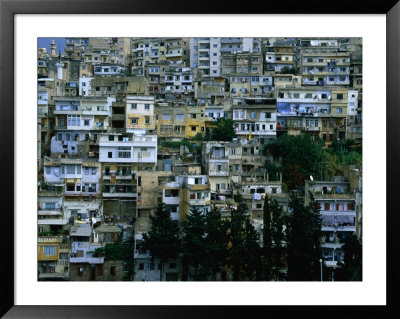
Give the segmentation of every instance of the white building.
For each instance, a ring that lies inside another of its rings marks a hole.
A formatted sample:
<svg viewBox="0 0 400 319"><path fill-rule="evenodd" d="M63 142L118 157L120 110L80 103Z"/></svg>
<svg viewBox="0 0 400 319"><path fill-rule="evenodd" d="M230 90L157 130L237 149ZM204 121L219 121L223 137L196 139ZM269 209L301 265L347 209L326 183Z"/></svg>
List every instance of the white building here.
<svg viewBox="0 0 400 319"><path fill-rule="evenodd" d="M157 161L157 135L148 135L138 136L130 134L100 134L100 142L99 140L100 152L99 161L109 163L127 163L150 164L156 165Z"/></svg>
<svg viewBox="0 0 400 319"><path fill-rule="evenodd" d="M79 95L82 96L90 96L91 94L91 80L94 78L92 77L80 77L79 80Z"/></svg>
<svg viewBox="0 0 400 319"><path fill-rule="evenodd" d="M323 235L321 241L322 257L327 267L336 267L338 261L343 261L344 257L344 253L342 248L345 238L350 235L355 233L356 229L356 210L355 193L351 193L350 188L350 183L343 177L333 177L332 181L306 181L306 195L310 191L312 192L315 200L319 206L322 220L322 231Z"/></svg>
<svg viewBox="0 0 400 319"><path fill-rule="evenodd" d="M125 68L124 67L116 64L112 64L108 65L96 65L94 68L94 74L97 76L113 76L120 75L123 70L124 72Z"/></svg>

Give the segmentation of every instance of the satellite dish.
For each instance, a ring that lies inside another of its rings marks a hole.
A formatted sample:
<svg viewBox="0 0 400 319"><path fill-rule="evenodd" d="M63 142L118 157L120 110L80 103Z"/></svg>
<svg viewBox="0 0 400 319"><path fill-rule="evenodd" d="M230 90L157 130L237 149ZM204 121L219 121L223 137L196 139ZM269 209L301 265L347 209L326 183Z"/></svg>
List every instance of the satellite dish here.
<svg viewBox="0 0 400 319"><path fill-rule="evenodd" d="M313 178L310 174L310 180L313 181Z"/></svg>

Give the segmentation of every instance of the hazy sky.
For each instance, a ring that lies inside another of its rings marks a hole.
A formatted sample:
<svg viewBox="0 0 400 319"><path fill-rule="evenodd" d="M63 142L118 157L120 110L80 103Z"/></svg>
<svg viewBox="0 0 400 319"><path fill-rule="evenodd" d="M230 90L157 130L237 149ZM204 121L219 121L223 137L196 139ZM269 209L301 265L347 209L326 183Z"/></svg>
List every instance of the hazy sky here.
<svg viewBox="0 0 400 319"><path fill-rule="evenodd" d="M50 52L50 46L52 39L56 40L55 41L56 47L56 54L58 55L60 49L61 54L63 54L66 46L65 43L65 38L42 38L38 38L38 48L46 48L46 50L49 54Z"/></svg>

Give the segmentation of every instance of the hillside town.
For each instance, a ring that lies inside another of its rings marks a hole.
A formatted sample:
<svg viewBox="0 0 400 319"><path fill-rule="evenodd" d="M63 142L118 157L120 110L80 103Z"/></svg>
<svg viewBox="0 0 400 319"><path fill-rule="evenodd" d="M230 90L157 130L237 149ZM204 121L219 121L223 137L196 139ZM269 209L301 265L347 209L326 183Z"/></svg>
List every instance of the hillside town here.
<svg viewBox="0 0 400 319"><path fill-rule="evenodd" d="M37 211L38 281L341 281L362 280L362 38L92 38L65 38L65 47L61 51L52 39L49 49L37 47L37 134L38 206Z"/></svg>

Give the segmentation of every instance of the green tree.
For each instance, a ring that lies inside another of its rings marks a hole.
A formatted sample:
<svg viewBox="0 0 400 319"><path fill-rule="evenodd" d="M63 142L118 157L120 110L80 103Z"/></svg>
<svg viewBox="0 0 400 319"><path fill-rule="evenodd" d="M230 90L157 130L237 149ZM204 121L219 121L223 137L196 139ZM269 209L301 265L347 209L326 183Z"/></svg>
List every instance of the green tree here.
<svg viewBox="0 0 400 319"><path fill-rule="evenodd" d="M230 243L228 263L232 270L232 276L234 281L245 280L261 280L261 250L257 240L257 234L247 214L248 208L246 204L240 199L236 208L232 207L231 210L231 219L229 225L229 235Z"/></svg>
<svg viewBox="0 0 400 319"><path fill-rule="evenodd" d="M218 118L217 123L217 127L213 128L211 131L211 140L218 141L232 141L232 140L236 135L234 129L234 123L232 119L222 118Z"/></svg>
<svg viewBox="0 0 400 319"><path fill-rule="evenodd" d="M271 222L271 215L269 201L268 196L269 195L265 194L263 212L263 245L262 249L263 263L263 280L271 280L272 266L272 245Z"/></svg>
<svg viewBox="0 0 400 319"><path fill-rule="evenodd" d="M293 74L293 76L296 72L294 68L291 68L286 66L280 70L280 73L283 74Z"/></svg>
<svg viewBox="0 0 400 319"><path fill-rule="evenodd" d="M182 250L184 257L185 261L190 265L195 268L195 280L198 280L200 276L199 277L198 271L207 256L206 251L206 240L205 236L206 230L206 216L202 212L195 208L192 208L186 220L182 223L184 236L182 243Z"/></svg>
<svg viewBox="0 0 400 319"><path fill-rule="evenodd" d="M178 254L178 237L179 231L178 224L171 219L170 211L166 209L164 203L159 203L154 216L150 215L151 226L149 231L143 234L143 239L144 245L150 252L153 259L157 257L160 261L161 266L160 273L160 280L161 282L163 277L164 263L170 258L176 258Z"/></svg>
<svg viewBox="0 0 400 319"><path fill-rule="evenodd" d="M344 252L344 262L338 262L338 267L335 272L335 281L362 281L362 246L358 239L353 233L352 235L346 237L344 244L342 248Z"/></svg>
<svg viewBox="0 0 400 319"><path fill-rule="evenodd" d="M311 193L309 195L309 202L305 206L303 197L296 194L292 193L289 200L289 204L290 212L286 220L287 261L288 271L288 280L295 281L307 281L318 280L319 276L319 259L321 258L320 239L322 234L321 229L321 216L317 205Z"/></svg>
<svg viewBox="0 0 400 319"><path fill-rule="evenodd" d="M294 136L292 135L283 135L277 139L271 142L265 147L264 152L266 154L272 154L275 159L281 159L283 176L285 182L290 190L294 190L304 185L304 180L309 178L310 175L319 176L321 162L324 162L325 157L325 153L322 148L323 144L322 140L318 138L313 141L312 137L308 134Z"/></svg>
<svg viewBox="0 0 400 319"><path fill-rule="evenodd" d="M282 276L281 271L285 268L284 251L284 228L283 211L282 209L275 200L269 201L267 193L264 200L263 221L263 245L262 249L263 263L263 280L280 280Z"/></svg>
<svg viewBox="0 0 400 319"><path fill-rule="evenodd" d="M203 261L201 270L205 279L211 276L211 279L215 281L217 273L224 267L226 263L228 242L227 231L228 227L227 223L222 220L221 212L218 208L214 207L206 213L205 220L206 227L205 228L205 238L206 248L205 257Z"/></svg>

